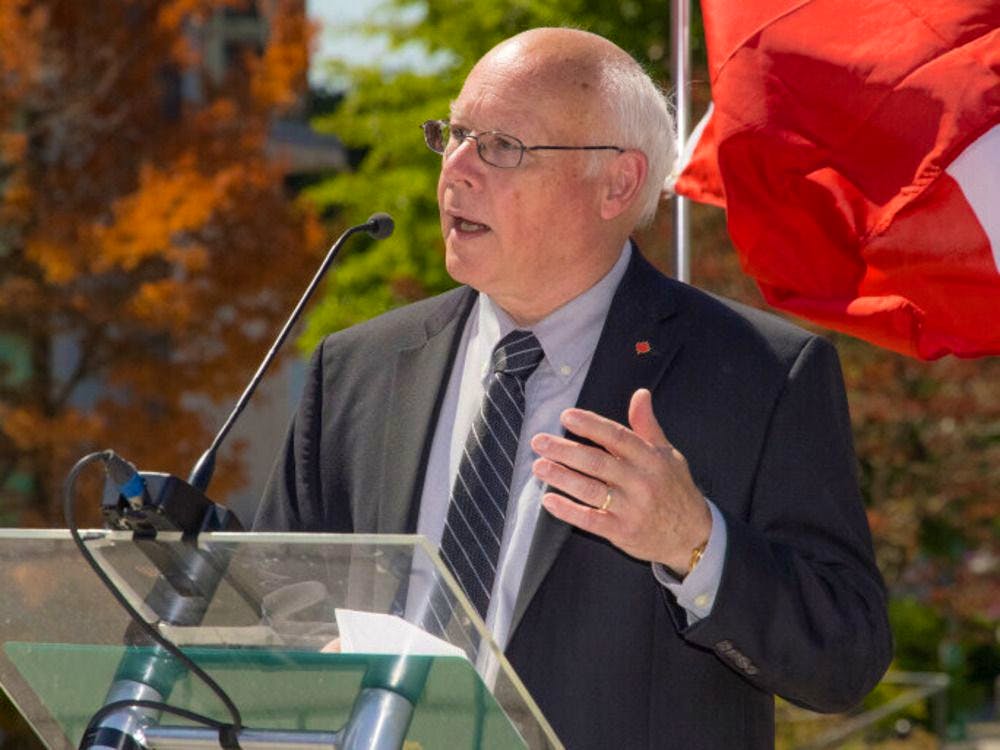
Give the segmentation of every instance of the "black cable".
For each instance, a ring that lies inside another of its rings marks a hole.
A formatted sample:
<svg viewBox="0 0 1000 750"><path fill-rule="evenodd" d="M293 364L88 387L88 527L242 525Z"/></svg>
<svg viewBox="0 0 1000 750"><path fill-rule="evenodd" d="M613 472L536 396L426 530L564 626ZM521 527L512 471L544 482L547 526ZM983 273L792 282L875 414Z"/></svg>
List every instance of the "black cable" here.
<svg viewBox="0 0 1000 750"><path fill-rule="evenodd" d="M64 493L64 514L67 526L76 545L83 557L115 599L137 625L153 640L180 662L191 672L204 682L225 706L233 721L228 724L193 712L152 701L131 700L112 703L99 710L95 716L103 717L112 712L109 707L117 705L119 709L125 706L148 707L143 704L154 704L162 710L181 715L199 723L219 729L221 737L224 732L229 737L234 737L242 730L242 718L239 710L219 684L134 609L86 547L77 528L73 501L74 489L77 478L82 469L97 460L102 460L107 464L118 456L112 451L106 450L89 454L78 461L70 471L66 481ZM92 718L91 725L95 723Z"/></svg>
<svg viewBox="0 0 1000 750"><path fill-rule="evenodd" d="M124 708L146 708L172 714L209 727L220 730L233 726L228 723L219 721L192 711L161 702L141 699L125 699L106 704L93 715L85 730L84 737L95 729L99 723L108 716Z"/></svg>

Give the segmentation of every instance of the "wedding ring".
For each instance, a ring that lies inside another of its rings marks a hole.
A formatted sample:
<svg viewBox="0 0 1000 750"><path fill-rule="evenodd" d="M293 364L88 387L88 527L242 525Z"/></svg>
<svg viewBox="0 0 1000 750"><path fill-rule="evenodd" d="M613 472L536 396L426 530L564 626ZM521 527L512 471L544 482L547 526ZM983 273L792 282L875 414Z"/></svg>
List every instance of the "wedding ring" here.
<svg viewBox="0 0 1000 750"><path fill-rule="evenodd" d="M603 504L599 508L600 511L607 511L611 504L613 499L612 490L610 484L607 488L606 497Z"/></svg>

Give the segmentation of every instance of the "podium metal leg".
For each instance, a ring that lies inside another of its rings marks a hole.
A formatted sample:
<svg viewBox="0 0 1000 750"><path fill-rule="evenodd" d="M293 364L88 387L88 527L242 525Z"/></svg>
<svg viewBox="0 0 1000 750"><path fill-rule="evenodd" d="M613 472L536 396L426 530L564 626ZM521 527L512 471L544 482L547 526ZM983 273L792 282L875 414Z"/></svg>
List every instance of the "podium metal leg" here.
<svg viewBox="0 0 1000 750"><path fill-rule="evenodd" d="M159 715L155 710L138 707L120 709L108 716L84 736L79 747L89 750L142 750L143 746L135 738L141 737L146 727L158 721ZM106 698L105 705L115 702L135 700L161 701L163 696L149 685L131 680L118 680L112 686Z"/></svg>
<svg viewBox="0 0 1000 750"><path fill-rule="evenodd" d="M415 707L408 699L399 693L385 688L363 688L356 702L350 719L343 729L343 742L339 750L399 750L403 745Z"/></svg>

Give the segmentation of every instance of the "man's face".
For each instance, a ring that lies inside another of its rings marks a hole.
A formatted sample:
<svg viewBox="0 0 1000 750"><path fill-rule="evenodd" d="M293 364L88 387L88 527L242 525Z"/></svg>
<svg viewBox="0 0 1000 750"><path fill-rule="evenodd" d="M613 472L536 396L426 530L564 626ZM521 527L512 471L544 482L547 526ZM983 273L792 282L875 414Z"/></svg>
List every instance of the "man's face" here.
<svg viewBox="0 0 1000 750"><path fill-rule="evenodd" d="M600 221L600 178L589 174L587 152L567 151L525 152L521 165L510 170L492 166L479 159L474 139L468 139L444 157L437 191L446 249L446 266L451 277L489 295L520 323L532 323L590 286L595 265L606 264L606 252L598 253L593 230ZM451 124L473 134L496 130L520 139L526 145L583 145L594 142L594 114L569 105L553 86L539 86L525 70L524 57L499 54L483 60L471 73L451 111Z"/></svg>

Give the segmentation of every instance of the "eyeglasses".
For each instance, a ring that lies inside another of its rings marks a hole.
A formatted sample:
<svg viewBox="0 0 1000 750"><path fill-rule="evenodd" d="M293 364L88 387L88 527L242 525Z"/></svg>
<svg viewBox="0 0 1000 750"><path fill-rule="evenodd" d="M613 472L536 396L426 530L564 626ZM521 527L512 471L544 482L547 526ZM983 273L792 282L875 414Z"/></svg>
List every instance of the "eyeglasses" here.
<svg viewBox="0 0 1000 750"><path fill-rule="evenodd" d="M436 153L446 155L454 151L464 140L471 139L475 141L478 155L487 164L501 168L514 168L520 166L525 152L541 150L558 150L562 151L585 150L612 150L622 154L626 150L617 146L605 145L577 146L543 145L527 146L517 138L498 131L486 131L474 135L467 129L451 125L447 120L427 120L421 126L427 146Z"/></svg>

